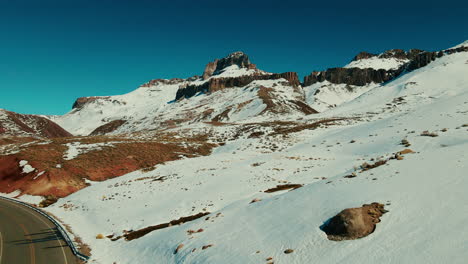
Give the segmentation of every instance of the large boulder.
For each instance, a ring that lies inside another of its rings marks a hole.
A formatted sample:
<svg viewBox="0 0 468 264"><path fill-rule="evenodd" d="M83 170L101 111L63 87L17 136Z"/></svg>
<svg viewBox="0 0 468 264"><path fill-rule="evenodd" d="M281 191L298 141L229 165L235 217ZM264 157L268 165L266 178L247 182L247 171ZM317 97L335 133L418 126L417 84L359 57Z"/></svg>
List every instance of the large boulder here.
<svg viewBox="0 0 468 264"><path fill-rule="evenodd" d="M380 217L387 212L384 208L384 205L379 203L374 203L370 204L364 204L362 207L345 209L335 216L327 221L321 228L328 236L328 239L336 241L358 239L366 236L374 232L376 224L380 222Z"/></svg>

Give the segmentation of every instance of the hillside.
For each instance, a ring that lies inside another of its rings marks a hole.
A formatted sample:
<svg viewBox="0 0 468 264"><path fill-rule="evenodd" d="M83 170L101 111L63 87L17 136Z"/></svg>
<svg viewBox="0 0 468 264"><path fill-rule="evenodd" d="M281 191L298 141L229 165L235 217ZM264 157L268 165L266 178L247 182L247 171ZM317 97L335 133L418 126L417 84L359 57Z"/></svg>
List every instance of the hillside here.
<svg viewBox="0 0 468 264"><path fill-rule="evenodd" d="M55 139L12 137L0 145L2 164L10 164L0 171L4 194L37 203L45 196L52 194L60 198L46 209L71 227L73 233L91 248L92 263L174 263L465 263L468 256L466 249L468 206L466 202L468 138L468 46L467 42L452 48L437 52L391 50L380 54L360 53L345 67L313 72L300 83L296 73L268 73L257 68L244 53L237 52L207 64L202 75L186 79L154 80L125 95L79 98L69 114L49 118L75 136ZM334 241L324 232L334 216L348 208L356 208L378 202L384 209L368 235L358 239Z"/></svg>

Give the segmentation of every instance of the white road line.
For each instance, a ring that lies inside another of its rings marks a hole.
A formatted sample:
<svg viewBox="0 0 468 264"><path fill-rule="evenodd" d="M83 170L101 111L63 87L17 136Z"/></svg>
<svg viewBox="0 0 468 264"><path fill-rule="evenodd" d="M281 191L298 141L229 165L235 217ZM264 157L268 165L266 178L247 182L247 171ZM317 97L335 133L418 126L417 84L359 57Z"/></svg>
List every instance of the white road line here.
<svg viewBox="0 0 468 264"><path fill-rule="evenodd" d="M33 216L39 220L43 223L49 228L53 230L54 228L52 227L46 222L41 218L35 214L34 214L22 206L20 206L16 204L13 205L18 206L18 207L24 209L24 211ZM64 247L60 247L62 251L65 262L65 264L68 264L68 262L65 251L63 248ZM54 235L57 239L57 241L60 241L60 239L54 232Z"/></svg>
<svg viewBox="0 0 468 264"><path fill-rule="evenodd" d="M0 264L2 263L3 247L3 239L1 231L0 233Z"/></svg>

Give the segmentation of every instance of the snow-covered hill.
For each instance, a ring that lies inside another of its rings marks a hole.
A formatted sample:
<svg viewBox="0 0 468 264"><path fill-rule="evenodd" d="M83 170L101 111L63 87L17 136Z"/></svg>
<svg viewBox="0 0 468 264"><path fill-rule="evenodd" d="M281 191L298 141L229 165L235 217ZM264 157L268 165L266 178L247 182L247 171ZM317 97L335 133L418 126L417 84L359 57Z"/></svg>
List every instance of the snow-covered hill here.
<svg viewBox="0 0 468 264"><path fill-rule="evenodd" d="M9 111L0 108L0 136L13 136L36 137L48 138L61 137L71 136L71 134L63 129L55 123L46 118L42 116L34 115L30 115L20 114Z"/></svg>
<svg viewBox="0 0 468 264"><path fill-rule="evenodd" d="M135 171L106 181L86 181L90 186L59 200L46 209L71 226L75 235L91 248L91 263L293 263L465 263L468 256L466 249L468 233L465 222L468 217L468 206L466 202L468 150L468 51L460 46L441 52L417 52L397 69L367 68L345 68L311 75L312 84L299 86L291 74L277 75L260 71L242 54L235 54L208 64L203 75L185 80L155 80L126 95L80 100L68 115L53 118L58 123L76 134L102 133L123 134L142 145L137 148L146 153L145 142L177 140L171 148L208 144L217 144L210 153L189 156L186 152L179 157L156 163L155 168ZM359 207L374 202L382 203L387 211L370 235L356 240L330 241L321 227L343 209ZM63 155L67 160L80 144L72 142L89 138L117 146L116 139L101 136L72 138L61 145L67 150ZM124 152L118 158L136 160L135 155ZM352 84L338 82L350 75ZM207 141L188 141L197 136ZM174 100L177 93L182 94L179 100ZM89 153L97 150L86 148Z"/></svg>

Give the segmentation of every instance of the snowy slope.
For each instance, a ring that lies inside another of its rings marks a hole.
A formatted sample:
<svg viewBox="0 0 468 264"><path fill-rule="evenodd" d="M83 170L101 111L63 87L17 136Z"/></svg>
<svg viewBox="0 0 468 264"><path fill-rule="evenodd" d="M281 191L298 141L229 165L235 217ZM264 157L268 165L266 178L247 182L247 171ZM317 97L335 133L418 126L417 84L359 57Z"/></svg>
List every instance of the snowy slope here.
<svg viewBox="0 0 468 264"><path fill-rule="evenodd" d="M141 87L134 91L125 95L110 97L89 102L82 107L74 110L63 116L51 117L54 121L71 132L75 135L88 135L98 127L115 120L123 120L128 121L112 133L116 134L155 129L172 124L189 123L204 121L228 121L235 122L239 121L266 120L277 118L277 115L272 116L264 111L267 107L265 99L272 99L272 103L278 106L275 111L298 116L303 116L299 108L289 101L303 101L303 94L293 87L285 79L275 80L256 80L245 86L229 88L209 94L199 94L191 98L175 102L175 95L180 86L190 83L200 84L198 80L191 82L186 81L175 84L158 83L149 87ZM261 92L262 86L272 90L267 93L268 98L262 98ZM231 75L244 74L244 69L240 69L237 73L232 69L228 69Z"/></svg>
<svg viewBox="0 0 468 264"><path fill-rule="evenodd" d="M314 109L320 112L322 112L352 100L364 93L380 85L373 83L363 86L356 86L344 84L334 84L327 81L322 82L318 82L312 85L304 87L303 89L305 93L306 102Z"/></svg>
<svg viewBox="0 0 468 264"><path fill-rule="evenodd" d="M468 233L465 222L468 216L467 191L468 107L468 52L444 56L424 67L407 74L387 84L372 87L358 94L345 94L333 97L333 90L322 95L322 101L343 103L337 107L319 114L306 116L293 114L285 115L283 121L300 120L305 124L329 118L351 118L343 122L295 132L251 137L242 134L227 141L209 156L168 162L149 172L138 171L91 186L59 201L48 210L68 224L93 249L92 258L95 263L148 263L217 263L266 263L269 256L276 263L465 263L468 256L466 249ZM329 241L319 226L344 208L357 207L370 202L384 203L388 211L372 235L358 240L337 242ZM255 98L257 87L274 83L254 83L239 94L236 89L223 90L217 97L201 95L181 102L181 108L188 110L206 103L219 110ZM133 241L96 239L97 234L120 236L126 230L136 230L198 213L211 212L207 221L205 217L191 222L155 231ZM402 139L408 140L414 153L405 155L402 160L391 159L385 165L360 173L359 165L379 159L387 159L405 148L400 143ZM229 112L233 120L245 122L263 110L260 100L254 99L238 113ZM210 130L217 136L242 133L242 124L215 126L199 124L195 128ZM284 182L306 184L297 190L268 193L261 192ZM280 86L278 100L288 100L295 97L288 88L278 82L275 87ZM273 129L274 117L255 120L262 123L265 130ZM195 124L173 127L174 132L193 129ZM305 93L310 103L316 88L310 87ZM426 130L436 133L436 137L420 136ZM202 232L190 234L186 231L201 228ZM295 249L291 255L282 253L287 248ZM356 178L342 178L356 171ZM174 250L182 244L182 248L175 255Z"/></svg>
<svg viewBox="0 0 468 264"><path fill-rule="evenodd" d="M89 135L94 129L111 121L125 119L138 120L145 123L146 116L155 115L167 106L170 101L174 99L174 96L180 84L166 84L162 82L154 86L148 87L141 87L125 95L112 96L105 99L99 99L87 104L81 109L75 109L63 116L56 116L51 118L56 123L70 131L75 135Z"/></svg>
<svg viewBox="0 0 468 264"><path fill-rule="evenodd" d="M351 62L345 66L343 67L346 68L355 68L353 67L359 68L366 69L364 68L383 69L388 70L392 69L396 69L404 64L410 60L405 59L389 58L370 57L372 58L370 58L357 60Z"/></svg>

